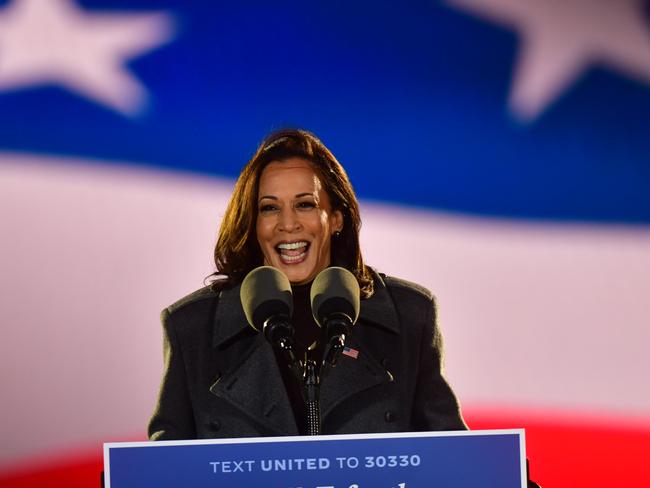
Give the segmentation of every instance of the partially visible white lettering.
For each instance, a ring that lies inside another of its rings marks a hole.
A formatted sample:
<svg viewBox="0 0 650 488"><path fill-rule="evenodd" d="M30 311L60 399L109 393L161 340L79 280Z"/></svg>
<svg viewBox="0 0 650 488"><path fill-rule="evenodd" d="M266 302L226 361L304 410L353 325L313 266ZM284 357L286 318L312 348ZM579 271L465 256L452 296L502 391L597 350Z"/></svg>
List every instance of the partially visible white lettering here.
<svg viewBox="0 0 650 488"><path fill-rule="evenodd" d="M336 460L338 461L340 470L341 469L348 468L353 469L357 468L359 465L359 459L356 457L337 457Z"/></svg>
<svg viewBox="0 0 650 488"><path fill-rule="evenodd" d="M366 456L364 459L364 468L391 468L399 466L402 467L416 467L420 465L421 459L419 455L415 454L410 456L406 455L394 456L396 455L382 456Z"/></svg>
<svg viewBox="0 0 650 488"><path fill-rule="evenodd" d="M212 467L213 473L225 473L248 472L252 472L254 468L256 461L254 460L244 460L238 461L232 460L234 461L222 461L208 462Z"/></svg>
<svg viewBox="0 0 650 488"><path fill-rule="evenodd" d="M314 470L326 470L330 468L330 462L328 458L285 458L283 459L269 459L261 460L259 465L262 471L268 472L273 471L291 471Z"/></svg>

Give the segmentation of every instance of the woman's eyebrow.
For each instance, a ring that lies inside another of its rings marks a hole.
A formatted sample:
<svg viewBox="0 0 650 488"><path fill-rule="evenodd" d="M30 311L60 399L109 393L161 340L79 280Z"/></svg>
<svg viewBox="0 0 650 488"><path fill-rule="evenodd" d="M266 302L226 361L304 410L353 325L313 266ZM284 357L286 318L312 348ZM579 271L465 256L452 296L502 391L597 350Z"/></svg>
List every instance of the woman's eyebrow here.
<svg viewBox="0 0 650 488"><path fill-rule="evenodd" d="M305 192L294 195L294 198L299 198L307 196L314 197L315 197L315 194L311 192ZM268 195L264 195L259 197L259 201L266 199L274 200L278 200L278 196Z"/></svg>

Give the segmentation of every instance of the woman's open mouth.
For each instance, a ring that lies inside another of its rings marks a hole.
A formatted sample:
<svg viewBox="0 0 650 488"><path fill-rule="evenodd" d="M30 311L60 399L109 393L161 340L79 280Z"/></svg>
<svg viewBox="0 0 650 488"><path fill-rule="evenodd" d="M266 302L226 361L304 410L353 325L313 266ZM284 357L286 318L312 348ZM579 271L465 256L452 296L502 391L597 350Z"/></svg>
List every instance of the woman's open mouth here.
<svg viewBox="0 0 650 488"><path fill-rule="evenodd" d="M281 261L285 264L295 264L301 262L305 259L309 247L309 243L305 241L297 241L299 242L283 243L276 246L276 250L280 257Z"/></svg>

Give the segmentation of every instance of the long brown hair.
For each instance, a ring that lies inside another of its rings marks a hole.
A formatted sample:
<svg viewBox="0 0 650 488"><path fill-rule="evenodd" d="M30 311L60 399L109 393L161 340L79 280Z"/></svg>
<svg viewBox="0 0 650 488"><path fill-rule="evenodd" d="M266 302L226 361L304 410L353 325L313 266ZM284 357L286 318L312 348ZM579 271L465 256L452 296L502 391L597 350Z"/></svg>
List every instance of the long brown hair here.
<svg viewBox="0 0 650 488"><path fill-rule="evenodd" d="M256 238L257 203L259 182L262 171L271 161L282 161L295 157L309 161L315 168L327 192L333 209L341 212L343 216L343 227L338 235L332 236L331 251L331 265L344 267L355 275L360 285L362 296L367 298L373 294L373 280L369 269L363 262L359 241L361 222L358 202L346 172L328 148L313 134L305 130L285 129L270 134L261 144L253 156L243 169L238 179L221 224L218 240L213 254L217 270L214 285L222 282L224 276L228 282L236 283L242 280L249 271L263 264L263 256Z"/></svg>

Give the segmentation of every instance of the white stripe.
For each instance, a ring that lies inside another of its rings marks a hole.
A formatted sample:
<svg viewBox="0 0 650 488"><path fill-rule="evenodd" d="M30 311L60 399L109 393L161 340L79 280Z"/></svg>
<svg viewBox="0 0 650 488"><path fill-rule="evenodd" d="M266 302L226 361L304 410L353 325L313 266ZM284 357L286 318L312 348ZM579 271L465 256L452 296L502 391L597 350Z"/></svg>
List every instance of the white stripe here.
<svg viewBox="0 0 650 488"><path fill-rule="evenodd" d="M211 256L217 228L232 184L130 168L94 166L71 161L0 155L1 284L0 289L0 309L3 313L3 336L0 342L0 373L2 380L2 411L0 465L29 456L57 450L59 446L76 446L94 442L131 438L135 432L145 435L146 423L153 409L162 370L160 310L188 292L199 287L212 269Z"/></svg>
<svg viewBox="0 0 650 488"><path fill-rule="evenodd" d="M1 285L0 290L3 336L0 342L0 375L3 395L0 467L37 454L99 441L118 441L144 430L155 401L162 366L159 309L199 286L212 269L211 255L218 224L233 182L115 166L5 154L0 156ZM649 312L650 231L625 228L527 224L457 217L365 203L363 239L367 262L385 271L417 281L431 288L437 294L446 339L448 375L465 404L547 407L642 415L650 413L650 396L646 376L650 363L643 350L650 341Z"/></svg>
<svg viewBox="0 0 650 488"><path fill-rule="evenodd" d="M540 224L439 215L428 212L366 204L363 237L368 262L380 263L383 269L428 286L437 296L441 321L447 345L447 373L463 402L474 405L500 404L637 415L650 418L650 389L648 385L650 330L650 228L633 228L612 225Z"/></svg>

